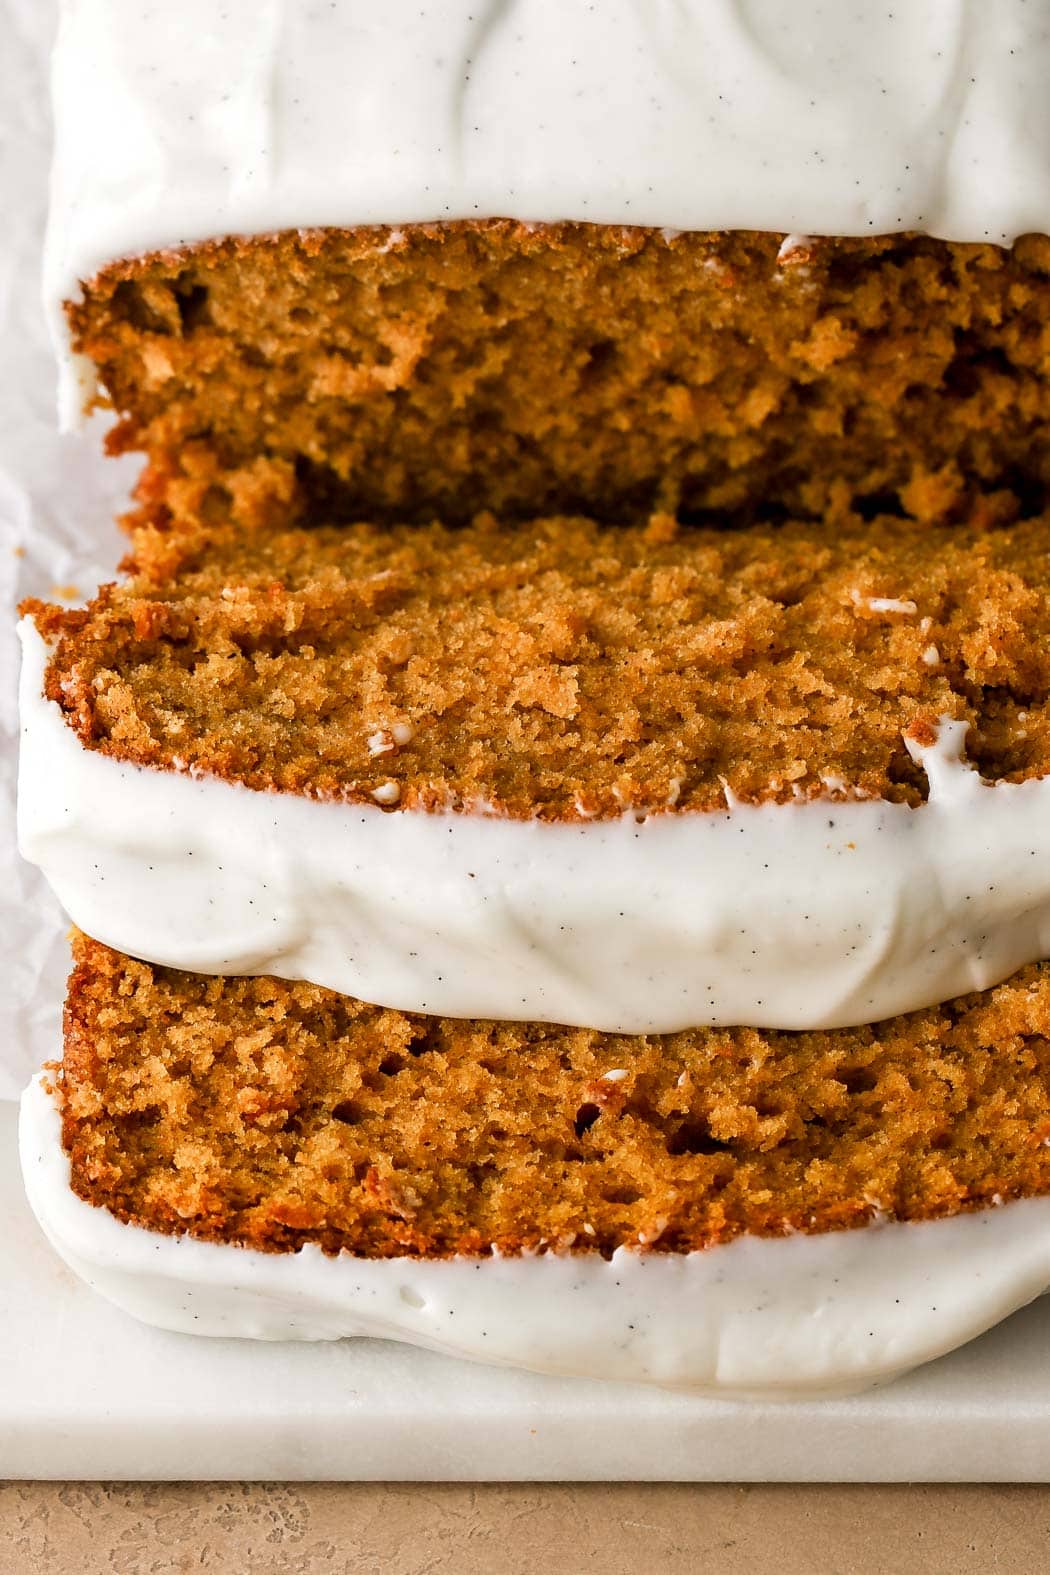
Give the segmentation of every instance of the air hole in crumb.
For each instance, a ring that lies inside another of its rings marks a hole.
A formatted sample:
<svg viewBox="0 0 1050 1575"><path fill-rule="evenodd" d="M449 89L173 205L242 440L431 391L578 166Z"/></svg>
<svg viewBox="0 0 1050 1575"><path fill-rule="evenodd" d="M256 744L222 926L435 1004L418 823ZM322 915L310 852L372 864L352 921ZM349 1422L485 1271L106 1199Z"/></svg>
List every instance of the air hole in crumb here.
<svg viewBox="0 0 1050 1575"><path fill-rule="evenodd" d="M853 502L854 509L865 522L870 522L880 517L907 518L907 511L904 507L899 493L891 490L855 495Z"/></svg>
<svg viewBox="0 0 1050 1575"><path fill-rule="evenodd" d="M601 1113L600 1107L596 1103L586 1102L578 1108L574 1122L574 1129L577 1137L582 1137L595 1124Z"/></svg>
<svg viewBox="0 0 1050 1575"><path fill-rule="evenodd" d="M607 1203L624 1206L632 1206L641 1200L642 1194L633 1188L627 1187L609 1189L603 1193L603 1198Z"/></svg>
<svg viewBox="0 0 1050 1575"><path fill-rule="evenodd" d="M359 1105L352 1100L343 1100L333 1108L331 1114L333 1119L339 1122L350 1126L358 1124L363 1118L364 1113Z"/></svg>
<svg viewBox="0 0 1050 1575"><path fill-rule="evenodd" d="M584 366L582 376L584 381L594 380L608 372L617 355L617 344L611 339L598 339L587 348L587 360Z"/></svg>
<svg viewBox="0 0 1050 1575"><path fill-rule="evenodd" d="M1026 519L1042 515L1046 510L1048 503L1048 489L1044 480L1021 468L1015 466L1008 468L1000 485L1015 499L1019 518Z"/></svg>
<svg viewBox="0 0 1050 1575"><path fill-rule="evenodd" d="M163 319L149 307L137 285L132 280L122 280L115 286L112 297L113 310L116 316L131 324L136 329L156 332L165 331Z"/></svg>
<svg viewBox="0 0 1050 1575"><path fill-rule="evenodd" d="M378 1071L385 1076L393 1076L403 1070L407 1063L404 1057L396 1053L390 1053L380 1061Z"/></svg>
<svg viewBox="0 0 1050 1575"><path fill-rule="evenodd" d="M912 789L918 798L924 802L928 800L929 784L926 774L920 763L913 760L902 743L892 752L887 768L887 777L892 784Z"/></svg>
<svg viewBox="0 0 1050 1575"><path fill-rule="evenodd" d="M837 1079L849 1094L865 1093L874 1090L877 1084L877 1075L870 1067L861 1067L839 1072Z"/></svg>
<svg viewBox="0 0 1050 1575"><path fill-rule="evenodd" d="M121 1129L130 1132L145 1130L155 1126L160 1122L163 1113L160 1107L155 1105L150 1105L136 1111L132 1111L118 1118Z"/></svg>
<svg viewBox="0 0 1050 1575"><path fill-rule="evenodd" d="M414 1057L437 1050L441 1047L437 1031L430 1025L414 1033L408 1047L410 1054Z"/></svg>
<svg viewBox="0 0 1050 1575"><path fill-rule="evenodd" d="M183 335L191 333L198 327L209 322L209 293L207 287L200 285L193 285L187 288L176 286L175 297L180 319Z"/></svg>
<svg viewBox="0 0 1050 1575"><path fill-rule="evenodd" d="M720 1153L726 1151L728 1145L713 1137L706 1123L699 1121L690 1121L683 1123L668 1135L667 1142L667 1151L671 1156L689 1155L706 1155Z"/></svg>

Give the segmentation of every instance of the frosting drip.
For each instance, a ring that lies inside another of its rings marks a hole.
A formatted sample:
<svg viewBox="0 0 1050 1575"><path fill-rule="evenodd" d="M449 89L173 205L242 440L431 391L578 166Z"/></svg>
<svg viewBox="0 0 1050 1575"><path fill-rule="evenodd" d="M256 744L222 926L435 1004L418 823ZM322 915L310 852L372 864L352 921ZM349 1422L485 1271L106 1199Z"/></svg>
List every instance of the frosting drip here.
<svg viewBox="0 0 1050 1575"><path fill-rule="evenodd" d="M18 835L24 856L39 864L74 922L97 940L150 961L191 971L302 978L383 1006L452 1017L544 1021L632 1033L661 1033L707 1024L814 1030L874 1022L998 983L1022 966L1050 954L1050 779L988 786L961 757L965 724L945 723L935 747L915 751L929 778L929 802L918 808L878 801L816 801L579 823L524 822L478 813L429 814L254 791L225 781L132 766L84 747L41 691L48 652L34 625L25 621Z"/></svg>
<svg viewBox="0 0 1050 1575"><path fill-rule="evenodd" d="M109 0L64 0L54 71L56 141L45 289L61 344L61 302L112 259L229 234L306 227L494 217L649 225L681 230L756 229L804 235L862 235L917 230L954 240L1009 242L1020 233L1050 229L1050 9L1045 0L912 0L898 7L827 0L543 0L450 0L404 8L351 0L332 5L302 0L188 0L169 8ZM70 362L65 363L64 413L75 416L79 395Z"/></svg>
<svg viewBox="0 0 1050 1575"><path fill-rule="evenodd" d="M1033 1199L924 1224L880 1224L820 1235L740 1239L728 1245L681 1256L619 1249L608 1263L596 1254L438 1260L327 1258L316 1248L273 1254L157 1234L125 1224L74 1196L55 1106L37 1079L22 1096L20 1154L28 1199L44 1231L67 1264L99 1292L141 1320L180 1332L265 1339L393 1338L453 1355L532 1370L648 1383L715 1394L778 1397L851 1393L956 1348L1033 1299L1050 1284L1050 1199Z"/></svg>

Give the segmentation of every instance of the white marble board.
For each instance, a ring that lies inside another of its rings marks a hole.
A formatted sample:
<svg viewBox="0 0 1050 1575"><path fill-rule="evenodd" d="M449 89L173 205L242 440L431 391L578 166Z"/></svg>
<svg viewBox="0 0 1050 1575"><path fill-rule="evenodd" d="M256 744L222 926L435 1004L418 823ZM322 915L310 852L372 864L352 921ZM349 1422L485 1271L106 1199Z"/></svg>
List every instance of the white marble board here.
<svg viewBox="0 0 1050 1575"><path fill-rule="evenodd" d="M637 1387L544 1378L466 1364L386 1342L360 1340L307 1345L205 1340L148 1330L100 1300L70 1274L44 1241L23 1200L15 1153L13 1105L0 1105L0 1477L141 1480L619 1480L744 1481L1050 1481L1050 1298L1031 1307L968 1348L886 1388L849 1401L757 1405L704 1400Z"/></svg>

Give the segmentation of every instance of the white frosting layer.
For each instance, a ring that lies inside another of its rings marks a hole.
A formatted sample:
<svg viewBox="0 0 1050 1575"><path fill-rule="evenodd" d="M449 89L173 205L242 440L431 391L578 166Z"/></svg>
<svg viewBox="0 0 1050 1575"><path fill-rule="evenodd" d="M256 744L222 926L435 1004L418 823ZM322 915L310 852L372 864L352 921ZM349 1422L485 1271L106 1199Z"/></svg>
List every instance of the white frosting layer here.
<svg viewBox="0 0 1050 1575"><path fill-rule="evenodd" d="M33 625L25 622L19 796L19 846L43 871L74 921L91 936L133 955L190 971L299 977L381 1005L440 1015L557 1022L635 1033L735 1024L800 1029L864 1024L992 985L1050 952L1050 780L990 786L960 759L965 725L945 724L937 747L916 752L929 778L929 802L917 809L877 801L813 802L567 824L518 821L475 813L427 814L254 791L221 780L131 766L84 747L41 690L48 651Z"/></svg>
<svg viewBox="0 0 1050 1575"><path fill-rule="evenodd" d="M444 0L423 5L287 0L184 0L170 6L119 0L65 0L54 69L56 148L45 291L61 338L58 304L112 259L227 234L305 227L503 216L531 221L585 220L693 229L753 228L787 233L864 235L914 229L951 239L1009 241L1021 232L1050 229L1050 7L1045 0L907 0L898 6L835 0ZM79 395L67 361L63 405L75 416Z"/></svg>
<svg viewBox="0 0 1050 1575"><path fill-rule="evenodd" d="M71 1191L57 1110L37 1079L22 1096L20 1158L29 1201L43 1229L66 1263L100 1293L145 1322L181 1332L266 1339L391 1338L495 1364L725 1393L777 1396L845 1393L876 1383L956 1348L1027 1303L1050 1286L1050 1199L1027 1200L932 1223L876 1225L822 1235L743 1239L706 1251L677 1256L619 1249L608 1263L596 1254L442 1260L329 1258L309 1245L296 1254L272 1254L150 1233L83 1202Z"/></svg>

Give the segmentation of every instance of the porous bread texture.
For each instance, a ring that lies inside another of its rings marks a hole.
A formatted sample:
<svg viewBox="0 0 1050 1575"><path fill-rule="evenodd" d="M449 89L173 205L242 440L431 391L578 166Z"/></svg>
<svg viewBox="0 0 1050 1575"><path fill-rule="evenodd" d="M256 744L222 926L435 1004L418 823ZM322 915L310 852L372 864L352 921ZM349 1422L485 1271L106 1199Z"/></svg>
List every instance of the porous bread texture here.
<svg viewBox="0 0 1050 1575"><path fill-rule="evenodd" d="M1050 241L1028 237L1010 252L906 237L779 248L779 237L491 223L239 239L114 265L68 310L76 347L94 358L120 416L110 447L147 452L127 577L77 612L29 604L53 650L45 687L86 747L147 766L198 771L268 789L402 806L574 819L846 792L920 803L927 783L904 743L932 743L941 716L968 721L968 755L988 780L1050 774L1050 520L1038 514L1050 479ZM735 1238L944 1216L1050 1190L1050 965L1034 965L994 990L871 1027L815 1033L700 1029L662 1037L410 1016L275 978L207 978L149 966L77 936L58 1088L75 1192L119 1217L161 1231L285 1252L308 1242L369 1257L536 1251L692 1250Z"/></svg>
<svg viewBox="0 0 1050 1575"><path fill-rule="evenodd" d="M1050 240L1026 236L1011 250L911 236L790 242L765 233L688 233L582 224L527 225L498 221L302 232L225 240L110 265L67 308L74 346L93 360L120 418L109 447L148 454L142 499L186 518L223 510L245 523L279 516L467 520L484 508L508 518L577 511L615 520L659 510L746 520L755 514L829 518L858 505L936 522L964 517L980 495L1015 513L1042 507L1050 476Z"/></svg>
<svg viewBox="0 0 1050 1575"><path fill-rule="evenodd" d="M249 533L237 525L138 531L128 576L78 611L28 604L53 649L45 688L87 748L146 766L207 772L258 788L432 810L450 808L548 819L723 808L727 791L746 801L857 793L916 804L926 795L926 776L905 745L932 742L941 716L968 721L967 754L985 778L1018 781L1050 772L1050 519L993 528L920 529L895 519L715 531L656 518L646 526L602 527L581 519L549 519L509 528L485 517L472 526L261 528Z"/></svg>
<svg viewBox="0 0 1050 1575"><path fill-rule="evenodd" d="M326 1250L372 1257L556 1250L610 1253L622 1244L678 1253L752 1235L829 1231L884 1218L920 1221L1050 1190L1050 965L1033 965L993 990L868 1027L810 1033L703 1029L659 1037L618 1035L553 1026L427 1018L379 1009L314 986L264 978L208 978L147 966L76 935L58 1088L75 1193L150 1230L282 1252L313 1241Z"/></svg>

